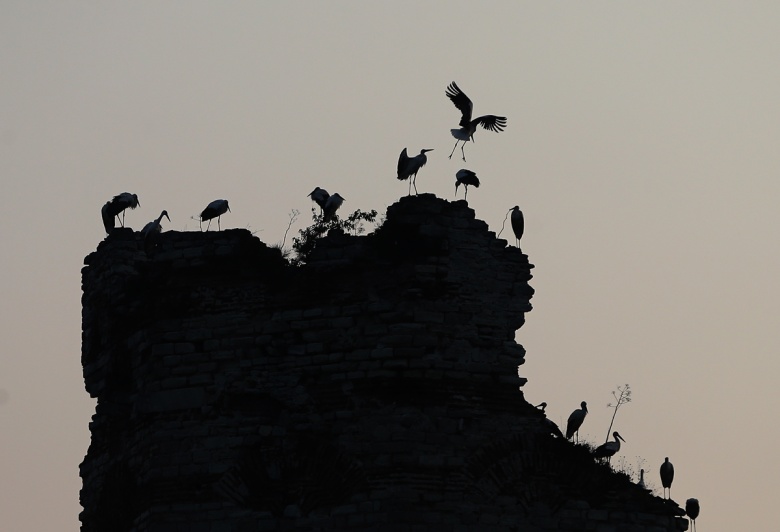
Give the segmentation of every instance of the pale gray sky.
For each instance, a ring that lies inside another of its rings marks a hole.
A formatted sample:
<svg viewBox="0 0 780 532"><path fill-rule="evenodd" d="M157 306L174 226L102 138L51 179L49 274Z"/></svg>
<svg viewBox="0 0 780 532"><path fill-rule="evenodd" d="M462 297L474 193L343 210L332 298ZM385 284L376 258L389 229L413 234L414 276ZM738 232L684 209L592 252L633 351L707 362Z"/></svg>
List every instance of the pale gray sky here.
<svg viewBox="0 0 780 532"><path fill-rule="evenodd" d="M3 0L0 4L0 174L3 185L0 375L0 514L4 531L57 531L78 529L78 468L89 443L88 421L95 405L84 390L80 364L80 271L82 260L105 237L98 211L104 202L121 191L138 193L143 207L127 214L127 224L138 229L167 208L172 220L166 229L197 230L196 215L214 198L228 198L232 209L222 227L247 227L268 244L281 242L291 209L302 211L295 232L308 221L310 190L320 185L347 198L342 210L384 210L408 190L394 175L400 149L435 148L417 181L418 190L453 199L455 171L463 167L477 171L483 186L470 190L469 205L497 232L508 209L518 203L527 218L523 248L534 264L534 308L517 337L527 350L525 394L530 402L547 401L550 418L560 423L585 399L591 408L581 433L596 443L604 440L612 411L606 407L617 384L630 383L634 401L619 412L615 427L627 439L620 453L633 468L645 467L648 481L660 488L657 469L667 455L675 465L674 499L699 498L702 509L698 524L710 532L769 529L780 492L776 457L780 335L779 212L780 68L780 4L773 2L450 2L115 2ZM481 130L466 148L468 163L447 159L459 115L443 92L453 79L474 100L475 114L505 114L509 126L501 135Z"/></svg>

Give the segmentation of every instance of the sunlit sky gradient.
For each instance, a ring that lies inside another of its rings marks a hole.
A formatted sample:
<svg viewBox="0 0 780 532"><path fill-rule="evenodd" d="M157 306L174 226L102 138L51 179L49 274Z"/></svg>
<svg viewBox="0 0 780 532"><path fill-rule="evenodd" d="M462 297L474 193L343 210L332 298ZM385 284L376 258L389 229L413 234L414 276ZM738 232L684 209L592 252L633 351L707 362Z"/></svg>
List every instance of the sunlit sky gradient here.
<svg viewBox="0 0 780 532"><path fill-rule="evenodd" d="M78 465L87 451L93 402L84 390L80 364L80 270L84 258L105 237L99 214L102 203L121 191L138 193L142 208L127 213L127 224L138 229L167 208L172 220L165 229L197 230L196 215L214 198L228 198L232 209L221 226L248 228L269 245L281 242L292 209L302 212L291 231L307 226L311 203L306 196L316 185L345 196L344 211L376 209L382 212L408 191L394 176L400 149L435 148L417 179L418 190L453 199L455 171L464 167L478 172L483 186L470 190L469 205L498 233L508 208L520 204L527 222L522 247L535 265L533 309L517 337L527 350L525 395L533 404L546 400L550 417L561 424L583 399L591 406L581 434L595 444L604 441L612 412L606 407L617 384L630 383L634 400L619 411L614 427L627 439L621 451L626 467L647 469L647 481L661 492L657 469L667 455L677 468L672 495L681 505L690 496L701 500L701 531L770 530L780 492L776 454L780 336L780 246L777 241L780 155L780 2L605 2L214 2L188 1L97 2L6 0L0 3L0 176L2 180L0 373L0 523L8 531L57 531L78 529ZM459 114L443 93L453 79L473 99L476 113L508 116L508 128L501 134L480 130L466 148L467 163L448 156Z"/></svg>

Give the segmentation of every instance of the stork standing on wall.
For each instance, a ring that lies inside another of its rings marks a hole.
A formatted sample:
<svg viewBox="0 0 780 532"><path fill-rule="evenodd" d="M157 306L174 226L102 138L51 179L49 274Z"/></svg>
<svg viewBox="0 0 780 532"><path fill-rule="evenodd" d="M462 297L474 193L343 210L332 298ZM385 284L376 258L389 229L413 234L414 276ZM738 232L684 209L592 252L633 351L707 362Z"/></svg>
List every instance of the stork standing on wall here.
<svg viewBox="0 0 780 532"><path fill-rule="evenodd" d="M607 458L608 460L619 451L621 446L620 441L626 442L625 441L616 430L613 434L614 441L605 443L596 448L593 454L594 458Z"/></svg>
<svg viewBox="0 0 780 532"><path fill-rule="evenodd" d="M330 195L324 188L316 187L308 196L320 207L321 213L324 211L326 203Z"/></svg>
<svg viewBox="0 0 780 532"><path fill-rule="evenodd" d="M466 169L461 169L456 173L455 180L455 196L457 196L458 187L462 184L465 190L464 199L467 199L468 186L471 185L478 189L480 182L477 176L473 171Z"/></svg>
<svg viewBox="0 0 780 532"><path fill-rule="evenodd" d="M699 515L700 511L699 501L694 498L690 498L686 500L685 509L686 513L692 522L692 528L694 532L695 532L696 528L695 521Z"/></svg>
<svg viewBox="0 0 780 532"><path fill-rule="evenodd" d="M166 210L163 210L159 217L145 225L141 232L144 239L144 248L149 255L155 246L157 237L162 232L161 220L164 216L170 223L170 219Z"/></svg>
<svg viewBox="0 0 780 532"><path fill-rule="evenodd" d="M324 221L332 218L345 200L345 199L337 193L332 194L334 195L329 196L323 208L324 216Z"/></svg>
<svg viewBox="0 0 780 532"><path fill-rule="evenodd" d="M584 400L581 404L581 408L573 411L570 415L567 421L566 438L567 440L572 438L576 432L577 436L577 444L578 442L578 432L588 412L586 403Z"/></svg>
<svg viewBox="0 0 780 532"><path fill-rule="evenodd" d="M418 155L412 158L408 157L406 148L404 148L399 157L397 169L397 179L402 180L410 179L409 194L410 196L412 186L414 186L416 195L418 193L416 186L416 176L420 168L421 168L426 164L427 160L426 152L433 151L433 149L422 149Z"/></svg>
<svg viewBox="0 0 780 532"><path fill-rule="evenodd" d="M643 489L647 489L646 486L644 479L644 469L640 469L640 477L638 482L638 486Z"/></svg>
<svg viewBox="0 0 780 532"><path fill-rule="evenodd" d="M115 216L118 220L119 213L122 213L121 225L124 227L124 211L128 208L134 209L140 205L137 195L125 192L115 196L104 205L101 210L101 215L106 232L110 233L115 226Z"/></svg>
<svg viewBox="0 0 780 532"><path fill-rule="evenodd" d="M221 226L220 221L221 215L230 210L227 200L221 199L212 201L200 214L199 226L202 231L202 221L209 221L207 228L207 232L209 229L211 220L216 217L218 220L218 229L221 230Z"/></svg>
<svg viewBox="0 0 780 532"><path fill-rule="evenodd" d="M470 140L474 142L473 135L480 124L484 129L496 132L501 132L506 126L506 117L502 117L494 115L484 115L472 120L473 103L461 90L454 81L447 88L445 94L462 113L459 129L451 129L452 136L457 139L449 158L451 158L459 142L464 142L461 146L463 161L466 162L464 150L465 143Z"/></svg>
<svg viewBox="0 0 780 532"><path fill-rule="evenodd" d="M671 487L674 477L674 468L668 457L666 457L664 463L660 467L660 474L662 485L664 489L664 496L666 499L666 490L669 490L668 494L668 498L671 499Z"/></svg>
<svg viewBox="0 0 780 532"><path fill-rule="evenodd" d="M524 219L523 214L518 205L511 209L512 212L511 217L511 223L513 232L516 237L516 246L519 247L519 241L522 237L524 232Z"/></svg>

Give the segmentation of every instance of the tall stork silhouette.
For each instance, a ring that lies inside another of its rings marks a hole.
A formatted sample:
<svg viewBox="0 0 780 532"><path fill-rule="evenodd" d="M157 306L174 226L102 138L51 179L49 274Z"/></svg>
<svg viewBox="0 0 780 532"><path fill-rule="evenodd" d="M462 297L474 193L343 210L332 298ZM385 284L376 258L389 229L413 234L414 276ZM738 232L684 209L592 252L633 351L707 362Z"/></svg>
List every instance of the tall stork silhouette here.
<svg viewBox="0 0 780 532"><path fill-rule="evenodd" d="M664 489L664 497L666 497L666 491L668 488L668 498L671 499L671 487L674 477L674 468L668 457L666 457L664 463L660 467L660 474L662 485Z"/></svg>
<svg viewBox="0 0 780 532"><path fill-rule="evenodd" d="M581 401L581 408L573 411L570 415L567 421L566 435L566 439L571 439L576 434L578 443L578 432L588 412L586 401Z"/></svg>
<svg viewBox="0 0 780 532"><path fill-rule="evenodd" d="M415 193L418 194L416 187L416 176L420 168L421 168L426 164L427 160L426 152L433 151L433 149L422 149L418 155L414 157L408 157L406 148L404 148L399 157L397 169L397 179L402 180L410 179L409 194L410 196L412 187L414 185Z"/></svg>
<svg viewBox="0 0 780 532"><path fill-rule="evenodd" d="M461 146L463 162L466 162L464 149L465 143L470 140L474 142L474 134L478 126L482 126L484 129L496 132L502 132L506 126L507 122L506 117L491 115L484 115L472 120L473 104L469 97L453 81L447 88L445 94L462 114L458 129L451 129L452 136L457 139L449 158L451 158L459 142L464 142Z"/></svg>

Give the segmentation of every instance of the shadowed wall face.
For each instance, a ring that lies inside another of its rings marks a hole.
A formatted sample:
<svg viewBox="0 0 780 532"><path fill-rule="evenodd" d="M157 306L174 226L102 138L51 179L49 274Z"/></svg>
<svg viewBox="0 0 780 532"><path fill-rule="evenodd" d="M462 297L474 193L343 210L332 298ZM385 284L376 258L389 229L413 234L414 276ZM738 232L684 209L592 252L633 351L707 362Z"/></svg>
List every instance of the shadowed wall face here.
<svg viewBox="0 0 780 532"><path fill-rule="evenodd" d="M655 525L674 531L677 522L665 512L624 502L610 510L600 495L616 489L644 498L622 479L595 468L590 457L549 436L540 423L540 413L524 401L516 368L523 363L524 350L512 339L531 307L530 264L523 252L497 239L463 202L452 203L424 195L404 199L389 208L385 224L374 234L362 238L333 233L319 242L305 267L289 268L280 255L241 229L214 233L164 233L153 256L144 253L138 236L129 230L115 230L87 260L83 273L83 363L87 391L98 400L89 452L82 465L82 531L137 530L197 523L222 523L266 529L295 528L363 529L387 523L444 526L459 524L554 526L556 530L578 530L584 522L609 521L628 508ZM573 480L567 478L573 468L584 472Z"/></svg>

